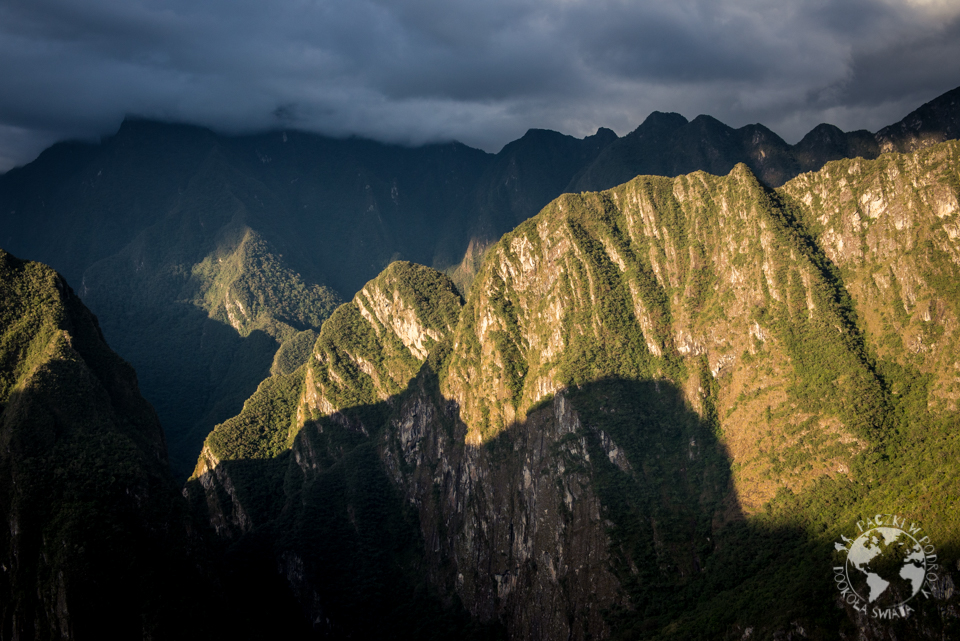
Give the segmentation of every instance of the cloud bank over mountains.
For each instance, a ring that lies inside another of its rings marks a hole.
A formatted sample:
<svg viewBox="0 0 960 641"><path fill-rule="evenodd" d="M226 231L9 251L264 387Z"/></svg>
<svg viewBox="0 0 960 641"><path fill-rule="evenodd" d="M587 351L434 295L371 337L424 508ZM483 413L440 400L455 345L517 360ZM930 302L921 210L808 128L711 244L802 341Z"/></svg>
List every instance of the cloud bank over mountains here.
<svg viewBox="0 0 960 641"><path fill-rule="evenodd" d="M623 136L654 110L677 111L690 118L705 112L733 126L761 121L792 143L823 120L847 129L878 129L960 83L960 3L950 0L685 0L668 3L618 0L355 0L279 0L269 3L251 0L5 0L0 9L0 171L28 161L53 140L111 134L126 114L204 125L229 133L284 127L410 143L455 139L493 152L531 127L551 128L581 137L607 125Z"/></svg>

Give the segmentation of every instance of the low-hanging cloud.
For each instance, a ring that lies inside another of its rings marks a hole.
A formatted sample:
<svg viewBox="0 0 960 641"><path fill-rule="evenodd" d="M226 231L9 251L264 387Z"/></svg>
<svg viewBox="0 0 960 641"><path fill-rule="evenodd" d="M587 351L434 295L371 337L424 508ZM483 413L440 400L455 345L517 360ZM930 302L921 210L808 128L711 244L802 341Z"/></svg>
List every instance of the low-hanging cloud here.
<svg viewBox="0 0 960 641"><path fill-rule="evenodd" d="M605 125L623 134L638 125L651 110L677 111L691 118L706 112L734 126L760 121L792 141L823 120L845 128L876 129L901 118L907 111L960 83L960 4L943 0L679 0L670 3L618 0L311 0L89 0L7 0L0 5L0 170L27 161L53 139L111 134L126 114L204 125L229 133L284 127L410 143L454 139L493 151L533 126L584 136Z"/></svg>

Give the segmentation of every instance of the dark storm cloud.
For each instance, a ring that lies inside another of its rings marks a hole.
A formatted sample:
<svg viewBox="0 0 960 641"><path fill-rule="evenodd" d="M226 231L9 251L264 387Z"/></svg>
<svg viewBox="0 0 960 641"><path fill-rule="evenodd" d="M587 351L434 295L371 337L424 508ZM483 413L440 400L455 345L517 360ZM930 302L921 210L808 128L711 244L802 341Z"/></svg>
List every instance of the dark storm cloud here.
<svg viewBox="0 0 960 641"><path fill-rule="evenodd" d="M230 132L282 126L411 142L453 138L494 151L530 127L547 127L582 136L604 125L626 134L654 109L680 112L689 117L706 112L735 126L760 121L792 140L824 120L846 128L877 128L901 118L908 110L960 83L960 6L949 0L678 0L670 3L618 0L274 0L86 0L0 0L0 170L29 159L55 138L94 136L114 131L125 114L197 123Z"/></svg>
<svg viewBox="0 0 960 641"><path fill-rule="evenodd" d="M902 34L881 46L865 46L856 51L851 60L851 80L842 87L840 97L846 105L870 105L882 100L893 100L903 98L911 98L943 83L960 85L960 17L944 22L938 29L920 33Z"/></svg>

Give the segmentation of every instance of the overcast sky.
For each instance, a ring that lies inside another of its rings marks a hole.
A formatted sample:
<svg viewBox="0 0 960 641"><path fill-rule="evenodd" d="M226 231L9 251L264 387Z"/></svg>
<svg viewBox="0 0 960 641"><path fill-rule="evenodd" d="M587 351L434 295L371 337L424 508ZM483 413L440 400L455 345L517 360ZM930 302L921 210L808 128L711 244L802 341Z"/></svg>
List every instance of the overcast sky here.
<svg viewBox="0 0 960 641"><path fill-rule="evenodd" d="M205 125L226 133L293 127L337 135L352 134L406 143L454 139L494 152L532 127L549 128L581 137L604 125L624 136L654 110L679 112L689 119L706 112L735 127L760 121L793 143L820 121L844 128L877 130L960 83L960 0L381 0L0 0L0 171L29 161L54 140L113 134L126 114Z"/></svg>

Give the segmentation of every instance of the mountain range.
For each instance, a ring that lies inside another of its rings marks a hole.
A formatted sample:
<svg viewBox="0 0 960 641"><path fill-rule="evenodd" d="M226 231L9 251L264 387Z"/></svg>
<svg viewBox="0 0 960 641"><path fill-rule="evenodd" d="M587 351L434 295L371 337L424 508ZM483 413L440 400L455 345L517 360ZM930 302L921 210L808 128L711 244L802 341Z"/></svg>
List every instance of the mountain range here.
<svg viewBox="0 0 960 641"><path fill-rule="evenodd" d="M654 113L623 139L605 128L582 140L545 130L532 130L494 155L454 143L409 148L356 139L335 139L293 131L227 138L202 128L128 119L116 134L96 143L59 143L28 165L0 175L0 248L53 266L71 282L99 319L109 343L136 367L145 395L157 410L166 431L173 467L185 479L211 426L236 414L264 377L284 364L274 360L284 342L283 358L303 353L329 313L394 260L402 259L446 270L465 292L486 247L562 193L608 189L641 174L675 176L701 169L722 176L742 161L769 187L843 156L873 158L882 150L904 151L957 136L959 88L941 96L874 135L820 125L793 147L759 124L735 130L705 115L688 122L678 114Z"/></svg>
<svg viewBox="0 0 960 641"><path fill-rule="evenodd" d="M130 617L117 625L150 636L265 634L271 617L251 614L250 603L287 613L288 637L669 638L946 638L958 631L953 578L960 554L956 425L960 384L955 359L960 300L960 165L958 88L875 134L819 126L792 147L758 124L734 130L711 118L655 113L623 139L605 128L582 140L534 129L493 156L455 143L411 148L292 132L227 138L195 127L131 120L100 144L62 143L0 178L0 246L22 257L48 262L62 274L4 253L2 495L12 534L5 540L2 638L91 636L98 609L87 581L112 584ZM831 576L840 540L870 515L893 512L919 523L937 545L938 567L912 617L879 623L842 600ZM109 540L81 524L98 523L126 543L109 564ZM105 347L104 338L136 367L147 404L129 367ZM210 630L213 610L230 613L232 625ZM50 541L76 542L51 557Z"/></svg>

